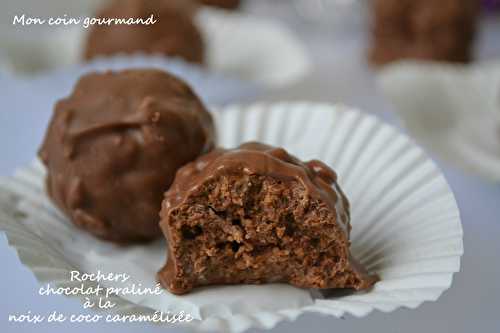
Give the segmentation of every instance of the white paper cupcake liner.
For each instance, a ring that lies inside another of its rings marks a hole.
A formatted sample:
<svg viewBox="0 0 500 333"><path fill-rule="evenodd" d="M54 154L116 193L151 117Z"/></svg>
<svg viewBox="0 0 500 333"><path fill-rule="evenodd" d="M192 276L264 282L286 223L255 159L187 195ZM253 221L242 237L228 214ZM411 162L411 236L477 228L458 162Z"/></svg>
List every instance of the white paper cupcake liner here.
<svg viewBox="0 0 500 333"><path fill-rule="evenodd" d="M290 84L300 79L311 70L311 61L303 45L286 26L272 20L235 12L205 8L200 10L196 18L196 23L199 27L204 37L207 57L207 65L209 70L232 78L248 81L268 87L279 87ZM0 46L5 49L3 61L19 72L29 73L38 70L47 70L60 68L81 63L86 34L90 31L80 26L73 26L68 28L36 34L35 37L25 34L4 33L0 32Z"/></svg>
<svg viewBox="0 0 500 333"><path fill-rule="evenodd" d="M200 288L185 296L176 296L166 292L159 296L117 298L117 311L123 313L147 313L154 310L187 311L198 319L189 325L195 330L225 332L241 332L251 327L271 328L283 320L293 320L305 312L314 312L339 317L348 314L361 318L374 310L389 312L401 307L415 308L425 301L434 301L451 286L453 274L460 270L460 258L463 253L462 228L456 203L447 183L435 165L409 139L373 117L345 107L303 103L288 104L257 104L246 107L232 106L213 113L220 133L220 145L233 147L244 141L256 140L282 146L302 159L317 158L332 166L339 175L340 184L351 201L352 213L352 252L368 269L378 274L381 279L370 292L328 296L283 284L223 286ZM4 230L11 245L18 251L21 261L43 282L50 282L54 285L70 285L68 270L75 268L84 271L126 272L132 275L131 280L144 286L154 285L156 271L164 264L165 244L161 241L148 245L121 247L100 241L75 227L52 206L43 189L44 170L39 162L0 182L0 229Z"/></svg>
<svg viewBox="0 0 500 333"><path fill-rule="evenodd" d="M209 9L202 9L197 17L197 22L206 39L208 64L212 70L255 82L271 88L275 88L288 85L300 79L310 72L312 65L310 58L304 46L292 31L278 21L237 12Z"/></svg>
<svg viewBox="0 0 500 333"><path fill-rule="evenodd" d="M485 63L477 65L466 66L411 62L404 62L381 70L378 81L383 93L394 103L396 111L411 135L438 156L468 171L493 181L500 181L500 63Z"/></svg>

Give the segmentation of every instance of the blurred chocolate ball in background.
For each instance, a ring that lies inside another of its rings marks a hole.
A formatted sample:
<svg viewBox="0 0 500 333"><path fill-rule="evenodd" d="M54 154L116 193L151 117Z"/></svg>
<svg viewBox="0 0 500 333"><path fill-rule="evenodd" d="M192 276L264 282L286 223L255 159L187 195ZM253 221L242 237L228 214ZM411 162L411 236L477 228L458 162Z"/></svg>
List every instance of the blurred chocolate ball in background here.
<svg viewBox="0 0 500 333"><path fill-rule="evenodd" d="M115 0L108 6L104 8L97 14L97 18L141 18L146 19L152 15L157 22L150 25L96 25L92 27L87 38L84 54L84 58L88 60L102 56L111 56L117 54L130 54L134 53L155 54L181 58L189 62L200 64L204 63L204 42L201 34L193 19L198 5L190 0Z"/></svg>
<svg viewBox="0 0 500 333"><path fill-rule="evenodd" d="M196 0L200 3L205 5L217 7L227 9L235 9L239 7L241 2L240 0Z"/></svg>
<svg viewBox="0 0 500 333"><path fill-rule="evenodd" d="M402 59L414 59L466 63L472 59L473 44L475 37L480 6L478 0L443 0L439 1L431 0L374 0L372 4L373 11L372 44L370 55L371 62L376 65L381 65Z"/></svg>

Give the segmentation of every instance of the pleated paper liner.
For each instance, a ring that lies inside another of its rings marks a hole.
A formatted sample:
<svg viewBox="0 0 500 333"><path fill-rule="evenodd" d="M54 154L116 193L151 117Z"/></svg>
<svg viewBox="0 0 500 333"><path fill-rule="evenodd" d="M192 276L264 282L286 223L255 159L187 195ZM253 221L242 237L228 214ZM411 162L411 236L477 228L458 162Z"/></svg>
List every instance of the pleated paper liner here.
<svg viewBox="0 0 500 333"><path fill-rule="evenodd" d="M389 67L381 71L378 82L383 92L395 105L395 109L411 135L439 157L467 171L492 181L500 182L500 62L483 63L467 66L418 62L404 62Z"/></svg>
<svg viewBox="0 0 500 333"><path fill-rule="evenodd" d="M451 286L453 274L460 270L460 259L463 253L462 230L459 214L453 194L439 170L410 139L372 117L346 107L303 103L287 104L255 104L247 107L233 106L213 112L219 130L221 146L233 147L244 141L256 140L284 147L302 159L319 158L337 170L341 185L350 199L352 210L352 253L370 270L377 273L381 279L371 291L362 293L341 293L317 297L317 293L283 284L222 286L201 288L185 296L176 296L166 292L159 296L117 298L118 306L113 310L122 313L147 313L155 310L188 312L198 319L189 325L197 330L212 330L220 332L241 332L252 327L271 328L283 320L293 320L305 312L314 312L339 317L348 314L361 318L374 310L389 312L401 307L415 308L425 301L434 301ZM72 285L68 272L72 269L89 272L101 271L130 273L132 282L148 286L155 285L155 274L165 260L165 243L161 241L148 245L120 247L96 239L75 227L52 206L43 189L44 169L39 162L0 182L0 228L6 232L10 245L17 249L21 261L43 282L50 282L54 285Z"/></svg>

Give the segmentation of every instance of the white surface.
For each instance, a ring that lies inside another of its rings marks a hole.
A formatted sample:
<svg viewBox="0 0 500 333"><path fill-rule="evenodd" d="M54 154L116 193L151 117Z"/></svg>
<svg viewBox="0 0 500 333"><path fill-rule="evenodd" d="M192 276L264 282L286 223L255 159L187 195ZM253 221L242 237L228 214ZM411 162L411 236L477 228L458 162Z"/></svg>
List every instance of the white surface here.
<svg viewBox="0 0 500 333"><path fill-rule="evenodd" d="M401 307L415 308L425 301L435 301L451 285L453 273L458 272L463 251L461 222L454 198L446 182L434 165L410 140L375 118L347 108L318 104L294 103L296 104L252 105L248 107L232 107L213 113L219 133L219 145L233 147L247 141L258 141L284 147L304 161L317 158L331 165L338 172L340 184L351 201L352 253L369 270L378 274L381 279L370 292L336 297L315 298L306 290L284 285L232 286L201 288L181 297L166 292L158 296L128 296L118 302L114 312L148 313L149 309L177 312L184 310L200 320L194 327L206 330L241 332L250 327L271 328L284 319L293 319L305 312L317 312L338 317L348 313L361 318L374 310L389 312ZM41 282L67 286L80 285L71 281L69 271L75 269L89 273L99 271L130 274L132 284L154 287L156 273L164 261L165 246L162 242L125 248L100 241L75 227L54 208L44 190L45 169L38 163L33 167L20 170L15 177L0 182L3 198L0 202L0 229L5 230L10 244L21 251L21 261L29 267ZM121 287L120 283L108 282L107 287ZM130 309L130 301L138 306Z"/></svg>
<svg viewBox="0 0 500 333"><path fill-rule="evenodd" d="M460 66L412 62L403 62L387 67L380 72L379 84L386 97L394 103L396 111L411 135L433 152L468 171L494 181L500 181L500 62L467 66Z"/></svg>

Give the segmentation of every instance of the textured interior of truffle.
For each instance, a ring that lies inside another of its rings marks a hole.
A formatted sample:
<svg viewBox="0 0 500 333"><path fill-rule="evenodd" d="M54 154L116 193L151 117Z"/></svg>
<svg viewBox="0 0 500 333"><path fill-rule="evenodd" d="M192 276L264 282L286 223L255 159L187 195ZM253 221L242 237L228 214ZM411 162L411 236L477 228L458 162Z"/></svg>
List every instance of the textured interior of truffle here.
<svg viewBox="0 0 500 333"><path fill-rule="evenodd" d="M295 181L284 182L271 177L257 176L225 175L207 182L176 209L172 211L169 220L173 250L178 273L170 283L173 291L184 292L198 285L219 284L287 282L299 287L316 288L337 288L352 287L359 283L358 278L350 271L347 252L348 240L345 234L335 223L336 213L322 203L309 197L301 184Z"/></svg>

